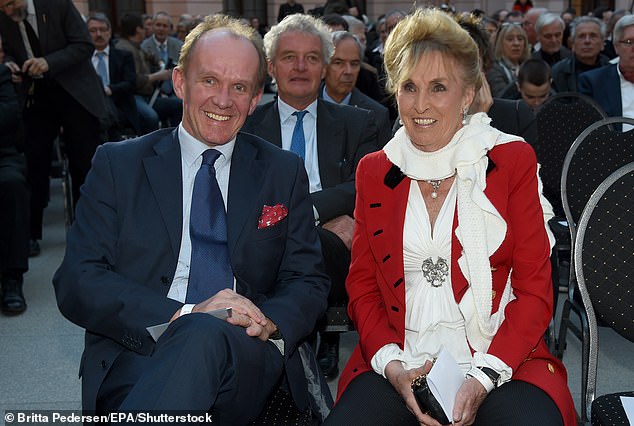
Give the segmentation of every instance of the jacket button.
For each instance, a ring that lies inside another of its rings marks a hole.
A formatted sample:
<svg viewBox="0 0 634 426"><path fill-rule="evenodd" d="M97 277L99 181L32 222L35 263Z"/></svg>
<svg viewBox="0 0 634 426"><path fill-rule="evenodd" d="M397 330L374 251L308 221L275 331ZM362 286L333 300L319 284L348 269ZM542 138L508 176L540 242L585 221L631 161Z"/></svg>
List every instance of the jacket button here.
<svg viewBox="0 0 634 426"><path fill-rule="evenodd" d="M554 374L555 370L554 366L550 363L548 363L548 369L551 374Z"/></svg>
<svg viewBox="0 0 634 426"><path fill-rule="evenodd" d="M168 284L169 282L169 278L166 276L161 276L160 280L162 284Z"/></svg>
<svg viewBox="0 0 634 426"><path fill-rule="evenodd" d="M102 359L101 364L102 369L106 369L107 368L107 364L105 360L103 360Z"/></svg>

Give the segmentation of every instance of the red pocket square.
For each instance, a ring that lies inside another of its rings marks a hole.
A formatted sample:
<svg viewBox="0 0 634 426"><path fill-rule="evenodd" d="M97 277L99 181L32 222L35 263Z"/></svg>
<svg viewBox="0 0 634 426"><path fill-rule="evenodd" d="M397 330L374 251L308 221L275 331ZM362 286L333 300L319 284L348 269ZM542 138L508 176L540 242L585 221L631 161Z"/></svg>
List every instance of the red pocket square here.
<svg viewBox="0 0 634 426"><path fill-rule="evenodd" d="M288 215L288 211L287 207L282 204L278 204L273 206L264 205L258 222L258 229L261 229L273 226L282 220Z"/></svg>

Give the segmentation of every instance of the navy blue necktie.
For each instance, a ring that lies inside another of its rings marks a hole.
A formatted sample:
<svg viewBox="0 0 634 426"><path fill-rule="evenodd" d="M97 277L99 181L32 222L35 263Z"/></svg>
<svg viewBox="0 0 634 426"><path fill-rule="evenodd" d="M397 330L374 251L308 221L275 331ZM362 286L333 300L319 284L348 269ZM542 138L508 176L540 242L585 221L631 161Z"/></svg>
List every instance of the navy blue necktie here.
<svg viewBox="0 0 634 426"><path fill-rule="evenodd" d="M216 178L214 164L220 155L220 151L209 149L203 153L203 160L195 178L192 198L190 218L190 233L192 250L186 299L186 303L199 303L207 299L223 289L233 287L233 276L228 252L226 214L222 195Z"/></svg>
<svg viewBox="0 0 634 426"><path fill-rule="evenodd" d="M295 115L297 118L291 141L291 146L290 150L297 155L303 159L305 158L305 139L303 127L303 119L307 111L296 111L291 115Z"/></svg>

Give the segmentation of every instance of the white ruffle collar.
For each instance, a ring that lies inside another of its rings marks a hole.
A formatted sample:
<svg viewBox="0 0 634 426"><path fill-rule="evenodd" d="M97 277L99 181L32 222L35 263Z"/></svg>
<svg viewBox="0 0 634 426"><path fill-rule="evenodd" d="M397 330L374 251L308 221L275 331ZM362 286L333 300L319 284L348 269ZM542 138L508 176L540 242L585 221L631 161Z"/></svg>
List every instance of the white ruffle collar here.
<svg viewBox="0 0 634 426"><path fill-rule="evenodd" d="M474 349L485 352L504 317L503 310L491 316L492 304L492 279L489 258L500 246L506 236L507 224L484 193L486 186L486 172L488 164L487 152L495 146L513 141L524 141L521 137L504 133L490 126L491 119L484 113L477 113L468 117L467 122L454 136L446 146L435 152L424 152L416 148L410 140L404 127L398 130L392 140L387 143L383 149L390 161L399 167L404 174L413 180L431 180L442 179L456 174L458 223L455 233L463 248L463 252L458 260L459 267L469 283L469 289L460 302L460 309L465 313L467 333L470 343ZM509 283L502 297L509 300L512 296Z"/></svg>

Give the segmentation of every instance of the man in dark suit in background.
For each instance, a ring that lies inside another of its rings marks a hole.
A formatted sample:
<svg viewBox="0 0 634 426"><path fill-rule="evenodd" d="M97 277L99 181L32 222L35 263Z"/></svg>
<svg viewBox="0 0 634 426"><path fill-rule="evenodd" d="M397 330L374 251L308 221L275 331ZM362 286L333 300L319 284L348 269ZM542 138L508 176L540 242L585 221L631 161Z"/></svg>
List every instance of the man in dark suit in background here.
<svg viewBox="0 0 634 426"><path fill-rule="evenodd" d="M343 31L335 31L332 35L335 51L326 68L326 74L323 86L320 92L320 97L331 102L369 110L374 112L378 132L377 141L378 147L383 147L391 138L391 126L388 109L359 90L356 86L363 58L363 48L356 36L349 32Z"/></svg>
<svg viewBox="0 0 634 426"><path fill-rule="evenodd" d="M632 46L634 42L634 15L626 15L617 22L614 29L614 45L620 61L616 64L610 64L603 67L580 74L578 81L578 88L580 93L590 96L600 105L609 118L621 116L634 117L634 50ZM631 126L625 125L623 130L629 130Z"/></svg>
<svg viewBox="0 0 634 426"><path fill-rule="evenodd" d="M318 98L321 79L325 77L326 68L334 49L328 27L321 21L307 15L297 14L286 17L281 23L272 27L263 39L269 64L269 74L276 79L278 87L278 98L272 102L259 106L245 124L244 131L258 135L284 149L293 151L304 159L304 165L308 173L315 221L318 227L326 269L332 280L332 287L329 302L330 306L346 304L345 280L349 267L351 241L354 221L352 217L355 203L355 173L358 162L365 154L377 150L377 140L376 119L373 112L343 105L337 105ZM320 363L326 376L335 377L338 371L338 335L334 335L327 351L321 353Z"/></svg>
<svg viewBox="0 0 634 426"><path fill-rule="evenodd" d="M313 224L307 176L298 158L255 136L239 133L241 126L260 100L267 69L261 39L255 30L223 15L209 16L187 36L173 79L177 95L183 99L183 119L177 129L164 129L134 140L106 144L97 150L68 239L65 257L53 280L60 309L66 317L86 329L86 344L81 366L84 410L97 412L171 410L201 415L211 410L215 424L248 424L258 416L270 394L285 380L298 407L305 411L310 403L301 355L310 353L304 341L325 309L329 283L323 271L318 238ZM169 326L156 343L145 328L168 322ZM232 315L222 320L206 313L232 308Z"/></svg>
<svg viewBox="0 0 634 426"><path fill-rule="evenodd" d="M121 140L123 131L126 127L131 127L138 136L142 133L134 97L136 78L134 60L131 53L123 50L117 49L110 45L112 34L110 21L104 13L94 13L89 16L86 23L95 48L92 59L92 63L97 73L102 80L104 90L108 104L108 111L112 123L108 131L109 140Z"/></svg>
<svg viewBox="0 0 634 426"><path fill-rule="evenodd" d="M21 110L16 92L11 80L11 71L4 65L0 63L0 136L0 194L0 251L1 301L0 309L4 314L13 315L22 313L27 308L23 292L23 275L28 269L29 207L29 190L25 174L26 170L24 157L16 149L17 137L16 133L21 119Z"/></svg>
<svg viewBox="0 0 634 426"><path fill-rule="evenodd" d="M94 48L84 21L71 0L0 0L0 31L7 57L6 64L14 74L14 81L21 81L25 99L24 120L26 135L25 149L28 171L28 179L31 189L31 253L36 254L40 251L38 242L42 237L43 211L48 202L49 188L49 173L53 143L63 127L66 152L68 156L74 201L78 200L80 188L90 167L90 161L100 141L100 120L106 118L106 107L101 83L89 60Z"/></svg>

